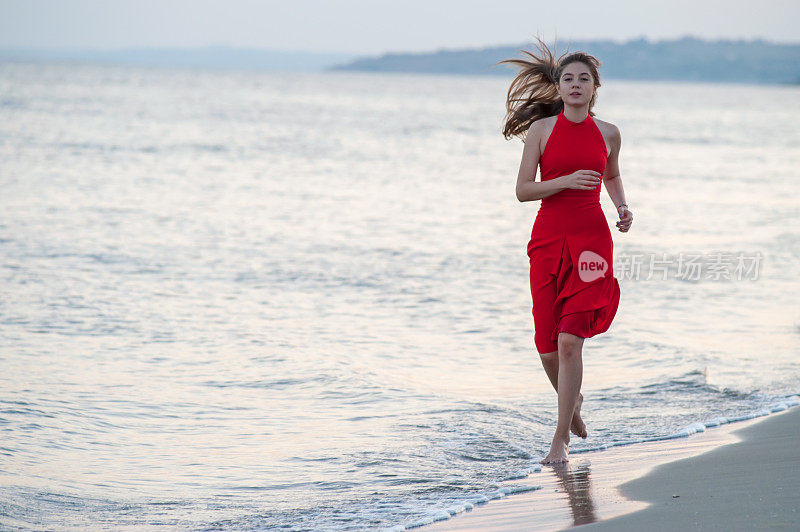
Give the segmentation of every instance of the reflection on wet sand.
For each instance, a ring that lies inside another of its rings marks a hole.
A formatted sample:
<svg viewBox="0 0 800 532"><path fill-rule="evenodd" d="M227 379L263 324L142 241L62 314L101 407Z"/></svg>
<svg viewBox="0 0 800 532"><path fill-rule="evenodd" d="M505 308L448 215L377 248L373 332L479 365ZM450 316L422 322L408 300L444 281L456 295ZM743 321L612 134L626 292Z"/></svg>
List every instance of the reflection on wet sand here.
<svg viewBox="0 0 800 532"><path fill-rule="evenodd" d="M647 507L648 503L627 498L620 493L618 486L646 473L653 468L672 461L697 455L703 452L739 440L730 432L758 421L754 419L708 431L696 436L665 442L653 442L617 447L598 453L574 454L568 463L546 465L539 471L531 474L520 484L540 486L539 489L495 500L449 519L425 526L421 531L474 532L484 531L491 532L548 532L606 520Z"/></svg>
<svg viewBox="0 0 800 532"><path fill-rule="evenodd" d="M573 468L568 463L563 464L555 464L551 466L562 488L563 492L567 493L569 506L573 517L573 527L594 522L598 520L595 504L592 498L590 468L587 463Z"/></svg>

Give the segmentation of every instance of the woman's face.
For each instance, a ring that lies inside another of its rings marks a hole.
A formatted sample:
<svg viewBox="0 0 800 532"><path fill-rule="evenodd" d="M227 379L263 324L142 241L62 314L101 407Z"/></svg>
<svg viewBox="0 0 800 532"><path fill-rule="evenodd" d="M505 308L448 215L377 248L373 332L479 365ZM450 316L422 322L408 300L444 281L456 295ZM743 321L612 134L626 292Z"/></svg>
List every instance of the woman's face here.
<svg viewBox="0 0 800 532"><path fill-rule="evenodd" d="M584 63L576 61L569 64L562 71L558 86L559 95L566 105L579 106L588 105L593 95L594 89L594 82L588 66Z"/></svg>

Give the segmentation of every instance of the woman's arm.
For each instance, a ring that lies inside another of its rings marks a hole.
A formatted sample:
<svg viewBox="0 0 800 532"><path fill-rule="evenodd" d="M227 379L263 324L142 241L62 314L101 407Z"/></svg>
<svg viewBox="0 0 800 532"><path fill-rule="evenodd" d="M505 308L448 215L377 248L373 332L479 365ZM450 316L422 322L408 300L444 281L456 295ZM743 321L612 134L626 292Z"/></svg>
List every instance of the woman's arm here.
<svg viewBox="0 0 800 532"><path fill-rule="evenodd" d="M541 129L541 121L535 121L528 130L526 134L525 142L516 185L516 197L521 202L539 200L557 193L565 188L558 178L541 182L535 182L538 166L541 154L539 149Z"/></svg>
<svg viewBox="0 0 800 532"><path fill-rule="evenodd" d="M614 126L611 138L611 152L608 158L605 172L604 183L607 192L617 209L620 220L617 224L620 231L625 232L629 229L633 218L631 211L627 208L622 180L619 167L619 154L621 147L621 134L618 128Z"/></svg>

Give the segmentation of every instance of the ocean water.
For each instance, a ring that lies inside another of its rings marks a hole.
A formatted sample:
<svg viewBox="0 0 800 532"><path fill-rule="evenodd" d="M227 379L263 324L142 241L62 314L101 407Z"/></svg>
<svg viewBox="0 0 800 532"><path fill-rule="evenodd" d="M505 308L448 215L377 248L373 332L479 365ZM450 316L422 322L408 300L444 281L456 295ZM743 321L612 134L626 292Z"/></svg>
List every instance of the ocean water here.
<svg viewBox="0 0 800 532"><path fill-rule="evenodd" d="M518 203L513 192L523 143L500 135L508 78L348 73L263 73L45 64L0 64L0 524L6 529L366 530L409 526L492 493L503 479L520 478L548 449L557 416L556 399L534 349L526 248L538 202ZM615 230L616 213L604 190L601 200L612 230L622 302L610 331L585 341L583 391L589 440L573 440L573 452L691 432L701 424L764 413L800 391L800 308L799 304L800 216L797 170L800 165L800 87L606 81L597 96L596 117L619 125L623 140L620 167L634 222L628 234Z"/></svg>

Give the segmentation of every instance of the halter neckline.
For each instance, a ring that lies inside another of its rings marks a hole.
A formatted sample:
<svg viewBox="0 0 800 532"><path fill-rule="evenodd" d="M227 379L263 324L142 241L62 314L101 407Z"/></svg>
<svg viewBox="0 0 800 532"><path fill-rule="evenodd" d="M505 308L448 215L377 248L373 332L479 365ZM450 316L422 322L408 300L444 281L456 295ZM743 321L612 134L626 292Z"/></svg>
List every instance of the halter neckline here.
<svg viewBox="0 0 800 532"><path fill-rule="evenodd" d="M570 120L564 115L564 111L562 109L559 114L559 117L568 123L573 125L578 126L585 124L591 119L591 115L587 114L586 118L580 122L574 122Z"/></svg>

